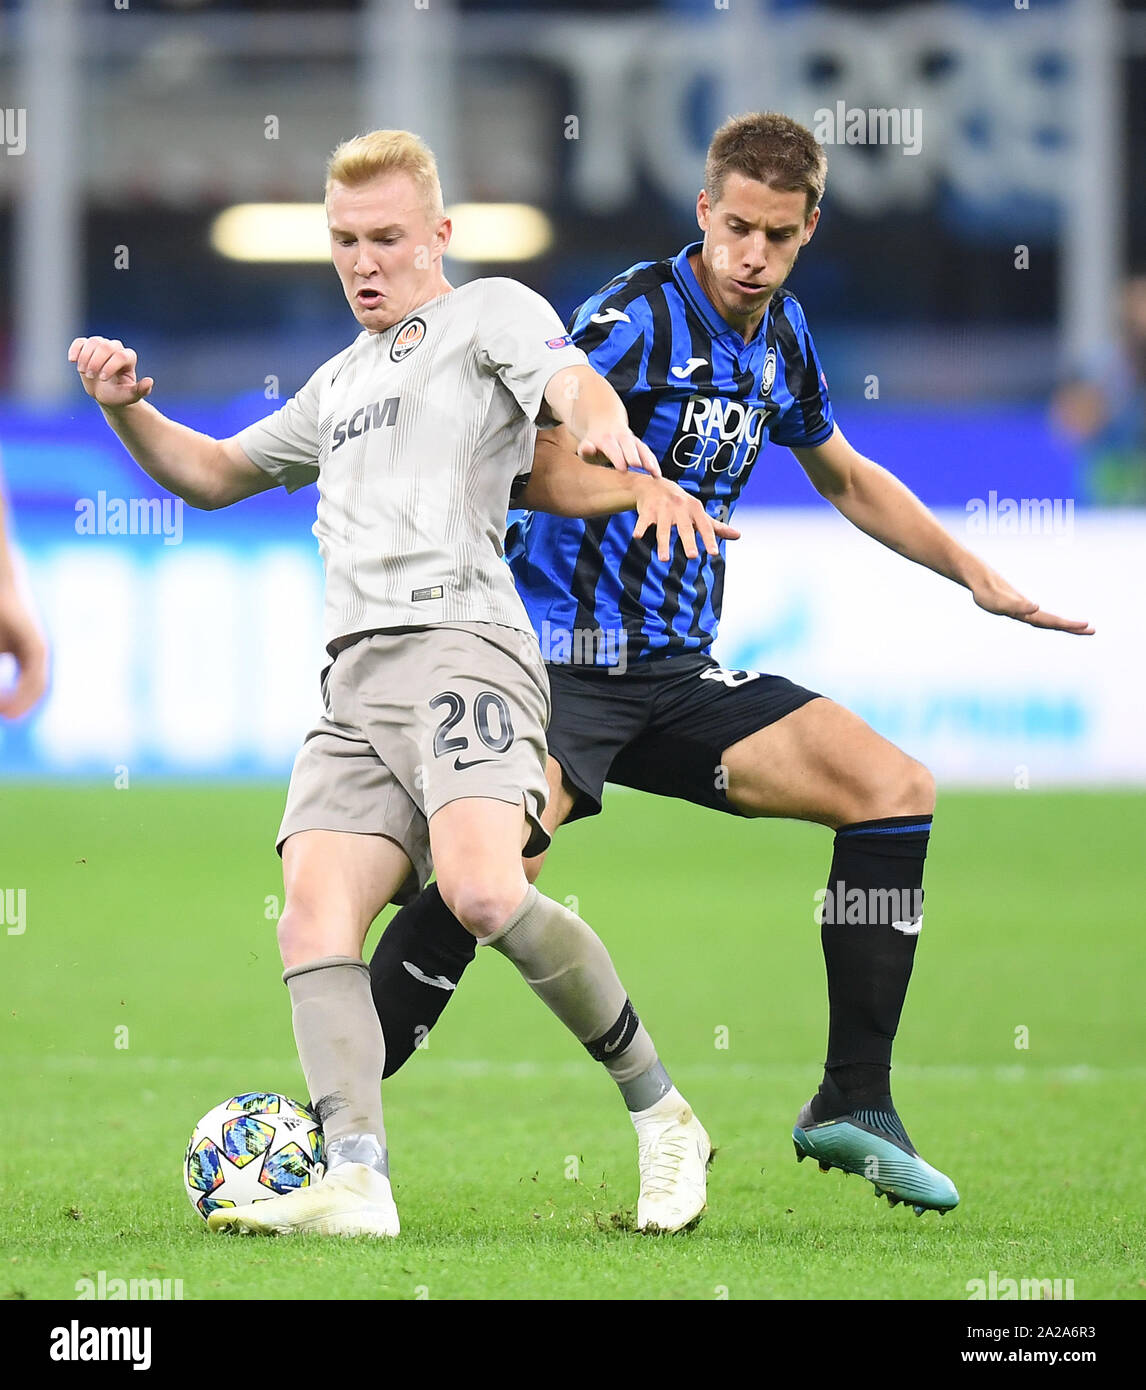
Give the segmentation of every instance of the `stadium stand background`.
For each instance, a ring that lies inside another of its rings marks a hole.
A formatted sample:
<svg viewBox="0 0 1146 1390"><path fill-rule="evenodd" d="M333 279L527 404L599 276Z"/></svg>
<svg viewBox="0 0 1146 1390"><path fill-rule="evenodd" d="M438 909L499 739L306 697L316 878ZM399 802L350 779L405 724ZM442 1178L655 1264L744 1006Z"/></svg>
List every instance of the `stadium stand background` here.
<svg viewBox="0 0 1146 1390"><path fill-rule="evenodd" d="M27 151L0 153L0 239L10 270L0 289L0 451L29 579L56 654L53 694L33 719L0 731L0 773L100 777L122 763L154 775L282 774L316 702L318 571L309 530L314 494L264 496L224 514L183 513L178 536L80 534L83 503L160 496L115 443L62 359L74 334L100 331L137 347L161 409L219 436L276 407L354 328L328 265L232 262L211 249L211 224L236 201L315 201L325 156L341 137L374 124L418 128L440 154L447 201L530 203L549 217L552 244L532 260L450 262L451 279L510 273L547 295L563 315L623 266L673 253L696 234L693 207L710 130L730 111L777 106L812 124L820 110L904 107L922 114L922 147L831 145L823 222L789 282L808 312L843 428L856 445L901 476L967 540L1051 609L1095 620L1102 640L1078 645L985 618L961 594L856 536L820 503L786 451L766 450L746 495L745 538L731 555L722 660L774 667L842 698L950 780L1005 785L1019 757L1051 781L1146 781L1146 757L1130 695L1143 676L1126 587L1146 537L1146 337L1122 326L1127 283L1146 266L1146 7L1080 0L1021 11L1000 0L925 5L774 0L719 13L708 0L564 5L435 0L426 13L393 4L131 2L128 10L74 0L0 10L0 90L27 119ZM1041 532L1008 535L998 501L1052 503Z"/></svg>

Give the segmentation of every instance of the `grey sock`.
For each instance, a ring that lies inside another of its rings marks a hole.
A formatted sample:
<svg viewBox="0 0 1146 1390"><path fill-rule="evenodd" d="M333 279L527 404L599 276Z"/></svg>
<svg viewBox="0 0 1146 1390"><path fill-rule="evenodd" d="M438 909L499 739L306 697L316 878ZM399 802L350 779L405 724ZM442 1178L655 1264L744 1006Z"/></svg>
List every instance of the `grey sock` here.
<svg viewBox="0 0 1146 1390"><path fill-rule="evenodd" d="M672 1081L663 1065L657 1060L652 1066L639 1076L632 1080L618 1083L627 1108L631 1113L649 1109L665 1096L673 1087Z"/></svg>
<svg viewBox="0 0 1146 1390"><path fill-rule="evenodd" d="M389 1177L388 1155L382 1140L372 1134L351 1134L329 1141L326 1146L326 1167L328 1172L345 1163L365 1164Z"/></svg>
<svg viewBox="0 0 1146 1390"><path fill-rule="evenodd" d="M671 1087L648 1033L636 1016L603 943L581 918L531 887L519 908L497 933L480 941L479 945L491 945L512 961L534 991L614 1077L630 1109L646 1109Z"/></svg>
<svg viewBox="0 0 1146 1390"><path fill-rule="evenodd" d="M384 1173L386 1146L380 1091L385 1055L383 1035L371 994L369 969L360 958L326 957L286 970L283 977L291 996L293 1025L298 1053L313 1108L322 1124L332 1161L367 1161ZM367 1158L348 1156L369 1153ZM373 1138L377 1146L363 1142Z"/></svg>

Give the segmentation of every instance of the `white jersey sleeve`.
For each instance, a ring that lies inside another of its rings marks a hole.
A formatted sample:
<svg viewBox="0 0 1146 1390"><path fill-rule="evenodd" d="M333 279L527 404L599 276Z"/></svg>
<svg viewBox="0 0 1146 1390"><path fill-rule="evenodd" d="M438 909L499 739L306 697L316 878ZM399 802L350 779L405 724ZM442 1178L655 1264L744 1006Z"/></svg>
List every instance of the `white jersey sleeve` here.
<svg viewBox="0 0 1146 1390"><path fill-rule="evenodd" d="M321 423L321 392L336 374L349 348L322 365L299 391L274 412L240 431L234 438L249 459L290 493L317 480L319 473Z"/></svg>
<svg viewBox="0 0 1146 1390"><path fill-rule="evenodd" d="M485 295L478 324L477 356L484 369L496 374L518 403L528 420L542 428L559 424L544 399L545 388L555 373L572 366L589 364L584 351L574 346L553 307L542 297L519 282L506 278L493 277L483 280Z"/></svg>

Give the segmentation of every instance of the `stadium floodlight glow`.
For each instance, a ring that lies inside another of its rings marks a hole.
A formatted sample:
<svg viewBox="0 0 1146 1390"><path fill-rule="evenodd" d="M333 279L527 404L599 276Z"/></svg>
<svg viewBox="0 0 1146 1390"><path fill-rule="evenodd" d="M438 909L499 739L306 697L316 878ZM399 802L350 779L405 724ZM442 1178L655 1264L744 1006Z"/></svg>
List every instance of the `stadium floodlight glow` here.
<svg viewBox="0 0 1146 1390"><path fill-rule="evenodd" d="M313 263L330 261L330 242L324 203L282 203L239 203L217 214L209 231L212 248L225 258L247 262L284 263ZM454 225L447 256L459 262L510 262L531 260L547 252L554 240L552 222L541 209L522 203L458 203L446 209Z"/></svg>
<svg viewBox="0 0 1146 1390"><path fill-rule="evenodd" d="M446 257L462 262L507 262L531 260L547 252L553 241L553 227L545 212L528 204L514 203L457 203L445 209L454 224Z"/></svg>
<svg viewBox="0 0 1146 1390"><path fill-rule="evenodd" d="M329 262L331 253L325 207L322 202L308 203L249 203L235 205L218 214L211 226L210 241L214 251L229 259L250 262Z"/></svg>

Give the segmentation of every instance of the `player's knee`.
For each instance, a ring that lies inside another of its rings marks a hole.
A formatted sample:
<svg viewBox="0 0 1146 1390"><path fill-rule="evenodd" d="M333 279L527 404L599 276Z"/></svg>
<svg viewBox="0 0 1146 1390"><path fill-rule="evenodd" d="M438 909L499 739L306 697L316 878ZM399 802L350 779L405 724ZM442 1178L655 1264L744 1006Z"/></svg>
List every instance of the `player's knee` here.
<svg viewBox="0 0 1146 1390"><path fill-rule="evenodd" d="M935 784L933 776L925 766L896 749L867 768L866 773L851 783L837 814L843 815L840 824L899 816L931 815L935 804Z"/></svg>
<svg viewBox="0 0 1146 1390"><path fill-rule="evenodd" d="M906 765L900 774L899 783L899 795L904 809L896 813L901 815L932 814L935 808L936 786L934 777L927 767L914 759L905 758Z"/></svg>
<svg viewBox="0 0 1146 1390"><path fill-rule="evenodd" d="M521 884L482 879L476 876L457 883L439 883L443 900L461 924L477 938L488 936L500 929L521 904L525 892Z"/></svg>
<svg viewBox="0 0 1146 1390"><path fill-rule="evenodd" d="M935 777L927 767L920 763L914 763L920 780L919 793L924 800L928 815L935 811L936 797L936 784Z"/></svg>
<svg viewBox="0 0 1146 1390"><path fill-rule="evenodd" d="M868 819L898 816L929 815L933 812L935 803L935 781L929 770L922 764L904 754L899 754L877 780L870 792L871 802L864 817Z"/></svg>
<svg viewBox="0 0 1146 1390"><path fill-rule="evenodd" d="M277 939L284 967L289 968L323 955L321 925L317 914L309 911L304 905L288 903L279 918L277 926Z"/></svg>
<svg viewBox="0 0 1146 1390"><path fill-rule="evenodd" d="M288 895L287 902L277 924L277 939L284 967L288 968L327 956L354 954L354 929L347 913L327 904L319 911L304 897L293 899Z"/></svg>

